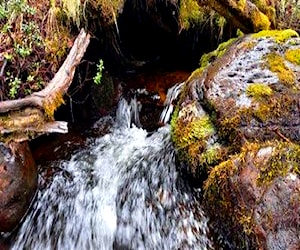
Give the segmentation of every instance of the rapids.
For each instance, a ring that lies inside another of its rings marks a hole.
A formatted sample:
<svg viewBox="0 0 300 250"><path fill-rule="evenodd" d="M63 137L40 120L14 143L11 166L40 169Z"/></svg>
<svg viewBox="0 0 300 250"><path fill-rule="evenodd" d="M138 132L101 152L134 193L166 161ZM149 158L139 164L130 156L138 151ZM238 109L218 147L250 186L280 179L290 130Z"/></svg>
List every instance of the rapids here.
<svg viewBox="0 0 300 250"><path fill-rule="evenodd" d="M129 104L125 99L121 99L115 118L109 117L108 120L113 120L113 125L109 133L96 139L90 140L87 147L79 152L75 153L69 161L59 161L53 162L50 168L58 169L50 180L45 181L42 174L39 179L40 188L33 206L20 227L11 248L15 250L25 249L36 250L56 249L60 250L85 249L160 249L213 249L213 244L209 236L208 220L203 211L196 194L189 186L181 176L176 166L174 149L170 137L170 125L167 124L150 134L145 130L136 126L132 118L137 119L134 100Z"/></svg>

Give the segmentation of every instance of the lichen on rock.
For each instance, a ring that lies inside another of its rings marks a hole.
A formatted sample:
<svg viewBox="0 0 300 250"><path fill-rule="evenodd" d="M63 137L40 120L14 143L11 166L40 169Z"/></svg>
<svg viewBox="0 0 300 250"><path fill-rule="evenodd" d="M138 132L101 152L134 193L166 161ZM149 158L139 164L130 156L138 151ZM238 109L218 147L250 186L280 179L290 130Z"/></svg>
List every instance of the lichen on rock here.
<svg viewBox="0 0 300 250"><path fill-rule="evenodd" d="M205 193L204 200L213 221L223 221L214 228L220 234L232 243L234 249L247 249L246 245L251 246L251 248L276 249L276 244L281 246L280 249L292 249L300 243L297 238L299 226L300 193L299 189L300 185L299 165L300 153L298 144L276 141L263 143L252 143L244 145L240 153L232 157L228 160L215 167L211 172L208 179L205 184L204 189ZM236 229L232 232L232 228Z"/></svg>
<svg viewBox="0 0 300 250"><path fill-rule="evenodd" d="M203 56L201 65L190 77L187 81L172 122L172 137L180 159L185 162L199 182L203 180L203 176L209 175L204 185L204 202L211 217L212 227L218 228L215 232L218 238L222 238L225 245L231 249L277 249L275 245L283 249L292 248L300 244L298 232L300 225L299 216L300 202L299 154L300 132L300 73L298 61L298 53L300 46L300 39L294 30L273 30L247 35L237 39L223 51L219 57L217 51L210 53L213 57ZM201 117L210 123L194 122ZM283 218L277 218L282 210L287 211ZM206 130L208 123L211 130Z"/></svg>

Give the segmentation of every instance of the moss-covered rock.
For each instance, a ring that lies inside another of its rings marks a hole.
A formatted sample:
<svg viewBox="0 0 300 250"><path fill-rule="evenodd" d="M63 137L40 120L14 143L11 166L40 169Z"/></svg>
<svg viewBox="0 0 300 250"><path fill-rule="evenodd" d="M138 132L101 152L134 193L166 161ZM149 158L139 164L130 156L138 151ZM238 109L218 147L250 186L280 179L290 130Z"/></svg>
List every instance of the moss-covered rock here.
<svg viewBox="0 0 300 250"><path fill-rule="evenodd" d="M204 189L205 193L204 197L208 212L214 222L212 226L215 230L217 234L222 235L224 242L230 242L230 249L296 249L299 245L299 229L300 223L299 219L300 203L300 174L299 170L300 158L300 145L291 143L274 141L263 143L251 143L244 146L239 154L233 156L228 160L215 167L211 172L208 179L205 184Z"/></svg>
<svg viewBox="0 0 300 250"><path fill-rule="evenodd" d="M300 227L299 214L299 164L300 118L299 102L300 98L300 70L297 51L300 47L300 39L295 31L290 30L264 31L238 39L221 50L210 53L211 57L206 55L202 58L200 67L188 78L172 122L172 138L179 152L178 156L187 166L199 183L208 175L208 179L205 183L205 202L213 223L213 229L216 225L217 238L221 236L230 249L279 249L293 248L300 245L298 232ZM281 210L287 211L285 219L275 218ZM294 223L290 223L293 216ZM283 198L282 204L278 203Z"/></svg>

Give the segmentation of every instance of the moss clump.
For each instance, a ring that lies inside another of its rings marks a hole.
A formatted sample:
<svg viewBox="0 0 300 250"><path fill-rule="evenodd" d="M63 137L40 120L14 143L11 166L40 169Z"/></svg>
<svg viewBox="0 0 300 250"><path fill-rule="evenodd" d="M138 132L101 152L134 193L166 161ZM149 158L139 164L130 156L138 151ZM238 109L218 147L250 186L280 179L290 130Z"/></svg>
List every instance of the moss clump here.
<svg viewBox="0 0 300 250"><path fill-rule="evenodd" d="M197 108L192 105L182 109L179 113L179 109L177 107L172 117L171 123L172 131L172 139L176 148L178 149L178 154L181 161L187 162L193 175L199 178L202 174L206 174L209 167L216 164L223 158L224 154L223 150L220 145L216 144L210 145L208 143L209 138L215 133L215 129L208 115L203 115L198 117L192 116L189 112L195 108Z"/></svg>
<svg viewBox="0 0 300 250"><path fill-rule="evenodd" d="M243 246L242 239L247 241L252 245L251 249L258 249L254 247L257 242L256 236L257 236L256 230L257 223L260 225L262 219L267 219L272 214L262 213L261 217L258 221L254 215L257 208L260 208L260 204L264 204L263 196L250 195L260 193L264 195L265 188L277 178L286 176L289 172L299 176L300 174L300 145L291 143L279 141L272 141L261 143L245 143L240 154L234 155L228 160L220 164L212 169L207 180L204 184L204 201L213 222L218 226L216 229L217 233L225 236L233 244L237 245L234 249L249 249ZM245 173L250 173L250 178L245 177ZM256 189L252 190L248 187L252 186ZM251 194L244 194L249 191ZM257 169L252 169L254 165ZM234 227L235 231L230 231ZM246 168L249 170L242 171Z"/></svg>
<svg viewBox="0 0 300 250"><path fill-rule="evenodd" d="M246 92L247 96L252 97L257 100L258 100L265 97L271 96L273 92L271 88L265 84L261 83L255 83L251 84L247 87Z"/></svg>
<svg viewBox="0 0 300 250"><path fill-rule="evenodd" d="M270 5L270 4L265 1L267 0L252 0L252 1L258 8L258 9L266 15L275 27L276 12L275 8L271 6Z"/></svg>
<svg viewBox="0 0 300 250"><path fill-rule="evenodd" d="M45 99L45 103L44 101L43 105L45 112L45 113L48 118L48 119L52 120L54 117L54 113L58 107L62 104L64 104L63 96L58 94L55 98L52 98L51 96Z"/></svg>
<svg viewBox="0 0 300 250"><path fill-rule="evenodd" d="M251 17L252 21L253 19L254 31L264 30L268 30L270 28L271 24L269 19L266 15L259 11L254 11L250 13Z"/></svg>
<svg viewBox="0 0 300 250"><path fill-rule="evenodd" d="M272 183L274 179L281 176L283 177L287 175L287 173L291 172L300 175L300 147L298 144L294 144L289 142L277 142L273 148L272 155L266 164L259 164L260 172L257 179L257 183L260 185L268 185Z"/></svg>
<svg viewBox="0 0 300 250"><path fill-rule="evenodd" d="M221 139L229 146L229 151L232 152L230 153L239 151L242 142L240 133L239 131L241 123L241 116L239 112L237 114L231 117L226 116L217 123L219 123L218 128L218 134Z"/></svg>
<svg viewBox="0 0 300 250"><path fill-rule="evenodd" d="M193 142L207 138L213 134L214 132L214 128L208 116L204 116L204 117L194 119L194 120L187 123L183 122L180 118L177 120L176 124L173 128L173 137L175 144L178 149L184 149L191 145Z"/></svg>
<svg viewBox="0 0 300 250"><path fill-rule="evenodd" d="M225 54L225 53L230 45L238 39L239 38L232 38L227 41L220 44L217 48L217 49L209 53L205 54L203 54L200 60L200 69L204 69L213 61L217 58L220 57Z"/></svg>
<svg viewBox="0 0 300 250"><path fill-rule="evenodd" d="M287 50L285 54L285 58L289 61L295 64L300 65L300 49L291 49Z"/></svg>
<svg viewBox="0 0 300 250"><path fill-rule="evenodd" d="M187 29L190 27L191 23L200 23L202 19L203 21L204 19L204 14L197 2L196 0L188 0L184 1L181 1L180 4L180 19L183 26L183 28Z"/></svg>
<svg viewBox="0 0 300 250"><path fill-rule="evenodd" d="M277 43L282 43L286 42L289 38L293 37L297 37L299 36L297 32L291 29L288 29L284 30L263 30L259 32L252 35L253 38L269 37L274 38Z"/></svg>
<svg viewBox="0 0 300 250"><path fill-rule="evenodd" d="M276 73L279 79L283 84L287 86L291 86L294 84L295 76L294 72L285 65L284 58L281 56L275 53L271 53L266 56L267 65L272 72Z"/></svg>

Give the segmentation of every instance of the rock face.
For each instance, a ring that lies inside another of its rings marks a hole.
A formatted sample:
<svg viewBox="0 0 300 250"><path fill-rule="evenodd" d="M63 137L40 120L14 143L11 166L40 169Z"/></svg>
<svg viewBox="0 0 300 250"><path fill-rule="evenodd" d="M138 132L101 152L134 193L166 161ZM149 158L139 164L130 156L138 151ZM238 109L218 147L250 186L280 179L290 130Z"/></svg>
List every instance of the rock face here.
<svg viewBox="0 0 300 250"><path fill-rule="evenodd" d="M15 228L25 214L35 193L37 186L37 169L26 141L21 143L11 143L8 148L4 144L0 144L0 232L9 232Z"/></svg>
<svg viewBox="0 0 300 250"><path fill-rule="evenodd" d="M202 57L200 68L194 72L186 82L185 89L172 120L173 141L178 150L178 156L182 162L186 163L188 170L196 180L200 181L208 177L204 184L204 200L212 221L212 226L218 238L222 240L224 246L230 249L298 249L300 245L300 194L299 190L300 176L299 166L300 162L299 146L300 138L300 39L295 31L291 30L278 31L274 30L251 34L219 46L217 50Z"/></svg>

